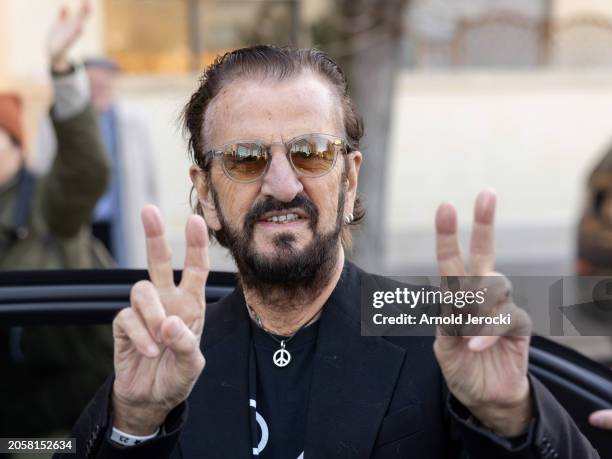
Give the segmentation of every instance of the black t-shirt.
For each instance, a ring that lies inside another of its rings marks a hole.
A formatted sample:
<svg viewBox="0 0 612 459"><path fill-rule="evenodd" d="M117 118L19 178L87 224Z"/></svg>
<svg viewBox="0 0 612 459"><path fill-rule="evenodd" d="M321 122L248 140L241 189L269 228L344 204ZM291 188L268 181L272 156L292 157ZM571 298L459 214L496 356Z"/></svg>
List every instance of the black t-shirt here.
<svg viewBox="0 0 612 459"><path fill-rule="evenodd" d="M280 347L279 343L252 322L252 346L250 360L250 395L251 417L254 456L266 459L303 459L304 439L309 396L312 377L314 355L319 326L318 321L299 331L286 345L285 349L291 354L291 361L286 367L278 367L273 361L273 355ZM276 336L280 340L284 338Z"/></svg>

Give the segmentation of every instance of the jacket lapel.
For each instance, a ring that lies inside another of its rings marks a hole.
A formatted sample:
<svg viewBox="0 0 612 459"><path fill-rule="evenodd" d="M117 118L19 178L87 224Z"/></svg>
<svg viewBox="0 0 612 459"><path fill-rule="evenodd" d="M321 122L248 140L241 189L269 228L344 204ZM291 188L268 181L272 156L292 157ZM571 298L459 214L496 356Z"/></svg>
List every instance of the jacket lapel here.
<svg viewBox="0 0 612 459"><path fill-rule="evenodd" d="M389 405L406 351L379 337L361 337L360 329L361 276L369 276L347 262L341 279L329 300L321 318L318 341L315 356L305 440L305 457L369 457L375 441L379 427Z"/></svg>
<svg viewBox="0 0 612 459"><path fill-rule="evenodd" d="M305 437L305 457L369 457L380 425L389 405L406 351L379 337L361 337L360 332L360 296L362 276L369 276L348 263L322 314L315 354ZM207 364L189 399L189 414L179 442L180 450L183 458L212 457L250 458L252 449L248 394L248 363L250 347L250 324L242 291L238 289L208 309L202 343L202 348Z"/></svg>
<svg viewBox="0 0 612 459"><path fill-rule="evenodd" d="M249 413L248 388L248 362L250 346L250 327L242 290L237 289L229 295L207 310L206 323L203 334L202 347L206 365L189 398L189 410L187 423L181 435L179 446L183 458L251 458L251 431Z"/></svg>

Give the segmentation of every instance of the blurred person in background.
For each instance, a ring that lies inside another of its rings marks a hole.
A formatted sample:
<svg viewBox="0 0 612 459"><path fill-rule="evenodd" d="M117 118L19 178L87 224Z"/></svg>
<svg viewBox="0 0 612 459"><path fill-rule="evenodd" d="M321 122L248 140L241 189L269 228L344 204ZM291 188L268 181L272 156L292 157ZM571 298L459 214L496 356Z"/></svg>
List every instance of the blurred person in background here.
<svg viewBox="0 0 612 459"><path fill-rule="evenodd" d="M106 251L90 237L89 226L94 205L105 190L109 174L109 168L97 129L95 115L90 106L87 80L81 68L73 66L59 56L55 57L51 50L54 99L51 116L58 141L58 150L50 171L39 182L26 167L21 100L16 94L0 94L0 270L12 269L86 268L107 266L113 262Z"/></svg>
<svg viewBox="0 0 612 459"><path fill-rule="evenodd" d="M578 229L578 250L576 268L577 274L583 276L609 276L612 272L612 252L611 248L612 234L612 149L608 149L591 173L588 180L588 197ZM612 409L592 413L589 420L592 425L600 428L612 430ZM609 343L610 337L605 338Z"/></svg>
<svg viewBox="0 0 612 459"><path fill-rule="evenodd" d="M141 242L144 235L139 219L139 211L145 204L158 202L156 177L154 163L153 144L147 122L142 113L135 108L116 101L115 92L115 81L119 73L119 66L110 59L102 57L85 59L85 66L90 83L93 105L99 117L100 130L112 167L110 182L106 192L95 207L93 230L94 235L104 243L120 266L125 267L146 267L146 257Z"/></svg>
<svg viewBox="0 0 612 459"><path fill-rule="evenodd" d="M87 79L83 67L69 62L67 58L68 51L79 37L90 10L89 1L83 1L77 15L71 15L63 9L51 32L48 45L54 93L53 105L50 112L58 142L58 149L49 173L39 179L26 169L21 99L13 94L0 95L0 270L101 268L113 265L112 259L101 244L91 238L90 221L95 204L104 192L108 180L109 170L97 124L96 116L91 106ZM109 326L76 326L40 327L0 327L0 373L3 379L0 394L0 436L32 436L67 430L75 420L81 403L88 399L112 367L112 339Z"/></svg>
<svg viewBox="0 0 612 459"><path fill-rule="evenodd" d="M578 275L605 276L612 275L612 149L610 147L590 174L587 185L588 196L578 228L578 244L576 270Z"/></svg>

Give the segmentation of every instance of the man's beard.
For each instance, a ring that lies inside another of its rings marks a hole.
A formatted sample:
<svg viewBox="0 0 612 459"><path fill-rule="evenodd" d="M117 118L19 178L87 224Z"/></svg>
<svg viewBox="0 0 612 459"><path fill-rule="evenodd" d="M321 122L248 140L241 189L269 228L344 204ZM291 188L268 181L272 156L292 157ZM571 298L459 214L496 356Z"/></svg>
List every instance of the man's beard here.
<svg viewBox="0 0 612 459"><path fill-rule="evenodd" d="M337 216L334 229L326 233L318 233L316 229L319 219L318 208L303 194L299 194L290 202L282 202L270 197L259 202L246 214L242 232L230 227L223 216L216 191L212 189L212 195L222 228L216 235L229 250L233 257L238 268L240 281L243 287L255 290L266 306L282 310L292 306L297 306L317 296L328 283L338 259L345 195L344 188L340 187L338 199ZM302 249L295 248L296 237L289 232L277 234L272 241L276 250L273 255L263 256L256 252L254 239L255 225L266 212L281 211L301 208L309 218L309 227L313 234L312 240Z"/></svg>

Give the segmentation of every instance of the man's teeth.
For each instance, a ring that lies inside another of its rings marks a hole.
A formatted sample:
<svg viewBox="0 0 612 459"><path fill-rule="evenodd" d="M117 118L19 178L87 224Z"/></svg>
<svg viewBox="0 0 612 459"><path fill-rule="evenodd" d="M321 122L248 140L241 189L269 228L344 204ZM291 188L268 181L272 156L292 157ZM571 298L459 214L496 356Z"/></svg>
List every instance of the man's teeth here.
<svg viewBox="0 0 612 459"><path fill-rule="evenodd" d="M294 213L290 213L288 214L280 215L271 217L266 220L267 222L282 223L290 222L299 219L298 215Z"/></svg>

